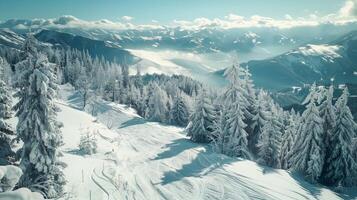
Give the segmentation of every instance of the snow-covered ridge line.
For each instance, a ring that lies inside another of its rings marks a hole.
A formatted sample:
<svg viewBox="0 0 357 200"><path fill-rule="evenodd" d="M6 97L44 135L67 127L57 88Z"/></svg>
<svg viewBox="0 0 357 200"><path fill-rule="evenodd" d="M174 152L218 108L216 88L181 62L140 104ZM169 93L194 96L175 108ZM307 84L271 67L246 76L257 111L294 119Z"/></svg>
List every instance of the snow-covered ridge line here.
<svg viewBox="0 0 357 200"><path fill-rule="evenodd" d="M305 47L301 47L297 50L305 56L327 56L332 59L335 58L341 57L340 53L342 46L336 45L326 45L328 44L318 45L309 44Z"/></svg>

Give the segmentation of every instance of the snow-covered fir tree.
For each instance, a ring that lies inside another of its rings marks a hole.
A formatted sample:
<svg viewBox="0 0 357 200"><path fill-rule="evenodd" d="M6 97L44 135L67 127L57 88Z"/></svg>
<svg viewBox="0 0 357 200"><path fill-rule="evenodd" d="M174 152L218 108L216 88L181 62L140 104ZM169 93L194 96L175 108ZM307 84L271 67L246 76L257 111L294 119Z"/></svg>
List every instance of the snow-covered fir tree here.
<svg viewBox="0 0 357 200"><path fill-rule="evenodd" d="M0 80L2 80L6 85L10 85L11 83L12 73L10 65L8 64L6 60L1 57L0 58Z"/></svg>
<svg viewBox="0 0 357 200"><path fill-rule="evenodd" d="M297 137L294 144L292 156L291 161L292 168L303 173L306 178L312 182L316 182L319 180L324 162L323 152L324 148L323 133L323 122L319 114L319 111L317 105L317 96L316 87L317 86L313 85L310 90L309 94L303 103L303 104L307 104L306 109L303 113L301 118L299 127L297 133Z"/></svg>
<svg viewBox="0 0 357 200"><path fill-rule="evenodd" d="M85 154L89 154L89 155L93 154L97 152L97 140L94 134L87 130L86 132L81 135L80 140L79 146L78 146L80 151Z"/></svg>
<svg viewBox="0 0 357 200"><path fill-rule="evenodd" d="M247 68L243 71L242 92L243 96L246 100L247 104L245 110L246 111L244 114L245 119L244 121L246 125L247 125L245 129L248 135L248 146L250 150L254 149L252 142L256 136L254 133L253 122L254 124L254 117L256 116L257 112L256 106L257 104L256 90L254 89L254 85L252 79L251 80L251 75L248 68Z"/></svg>
<svg viewBox="0 0 357 200"><path fill-rule="evenodd" d="M228 135L228 140L225 145L227 150L226 154L230 156L234 156L247 158L250 157L248 147L247 133L245 129L247 125L244 123L246 110L248 104L247 100L243 95L242 81L240 77L242 70L239 65L236 61L231 67L227 68L224 74L227 79L229 80L229 84L223 96L224 101L223 109L225 110L226 118L225 116L226 121L224 130L226 130Z"/></svg>
<svg viewBox="0 0 357 200"><path fill-rule="evenodd" d="M278 112L274 106L270 115L267 120L262 129L262 133L261 134L257 145L258 149L258 162L264 165L266 165L270 167L278 168L280 165L280 159L279 159L281 144L281 140L280 140L282 135L281 130L281 125L278 119Z"/></svg>
<svg viewBox="0 0 357 200"><path fill-rule="evenodd" d="M148 98L148 102L146 114L146 118L152 121L162 122L166 122L167 118L166 116L168 112L167 104L168 100L167 94L160 88L156 82L154 82L152 86L152 92L150 96Z"/></svg>
<svg viewBox="0 0 357 200"><path fill-rule="evenodd" d="M62 143L62 138L60 130L60 125L56 120L56 113L57 109L54 103L54 99L56 94L56 78L53 72L55 66L47 61L47 57L42 54L38 54L36 50L27 52L27 57L25 59L16 64L17 76L15 86L18 90L15 95L19 100L14 109L17 111L16 116L18 117L17 132L18 138L23 141L23 147L19 150L21 154L20 166L23 171L23 175L18 186L24 186L43 193L48 198L52 198L57 197L63 193L63 187L65 181L58 158L58 148ZM23 51L33 50L34 48L25 45ZM29 39L33 42L36 42L30 34ZM29 45L29 42L24 43Z"/></svg>
<svg viewBox="0 0 357 200"><path fill-rule="evenodd" d="M331 141L336 124L336 110L333 104L333 95L334 89L331 85L328 89L324 89L324 88L320 90L320 101L323 101L322 102L319 107L320 115L323 121L323 131L324 131L323 135L324 145L325 143L324 155L325 161L330 160L331 155L332 157ZM325 162L323 170L321 179L325 182L324 178L325 179L329 179L330 178L325 176L328 174L327 170L327 163Z"/></svg>
<svg viewBox="0 0 357 200"><path fill-rule="evenodd" d="M330 139L332 135L332 131L334 130L336 123L336 110L333 104L333 94L334 90L333 86L330 86L328 90L324 90L323 92L324 94L318 96L324 96L324 100L319 107L320 115L323 121L324 135L323 134L325 145L327 145L330 143L329 139ZM326 153L328 154L330 153L329 149L326 149Z"/></svg>
<svg viewBox="0 0 357 200"><path fill-rule="evenodd" d="M11 127L5 120L11 118L12 114L11 109L12 99L10 94L10 90L5 83L1 79L0 82L0 165L6 165L10 163L12 157L16 156L15 155L11 148L11 137L15 134Z"/></svg>
<svg viewBox="0 0 357 200"><path fill-rule="evenodd" d="M292 110L289 116L288 125L286 126L282 137L282 141L280 155L280 165L282 169L289 169L290 167L289 161L291 158L292 149L295 141L295 137L298 123L294 120L296 120L295 116L295 112L296 111Z"/></svg>
<svg viewBox="0 0 357 200"><path fill-rule="evenodd" d="M188 122L189 116L189 109L186 102L183 97L182 94L177 94L174 98L174 99L172 107L170 114L171 123L175 125L182 126L186 126Z"/></svg>
<svg viewBox="0 0 357 200"><path fill-rule="evenodd" d="M228 147L224 144L226 144L229 138L227 137L229 136L227 131L225 130L226 126L225 124L226 122L226 115L225 110L221 109L215 112L216 116L212 126L213 131L211 135L211 141L213 148L215 151L215 152L224 154L229 150L225 149Z"/></svg>
<svg viewBox="0 0 357 200"><path fill-rule="evenodd" d="M251 126L253 130L253 132L249 137L249 141L248 139L249 145L249 149L256 155L258 151L257 147L258 141L262 132L263 127L265 124L268 118L268 110L269 104L267 101L268 97L267 99L268 94L264 91L263 90L259 90L257 97L255 108L255 114L253 117Z"/></svg>
<svg viewBox="0 0 357 200"><path fill-rule="evenodd" d="M211 135L213 130L212 129L214 118L214 109L210 101L207 96L205 91L204 91L199 94L199 95L195 105L194 110L190 117L189 124L187 128L187 134L191 139L192 141L200 143L206 143L210 141Z"/></svg>
<svg viewBox="0 0 357 200"><path fill-rule="evenodd" d="M78 90L82 97L83 101L83 110L86 107L89 96L90 83L89 78L86 73L85 68L82 68L77 80L76 79L75 85L77 90Z"/></svg>
<svg viewBox="0 0 357 200"><path fill-rule="evenodd" d="M357 134L353 140L352 145L353 149L352 149L354 157L355 162L357 162ZM356 168L354 171L355 173L353 175L353 185L355 185L356 187L357 183L357 165Z"/></svg>
<svg viewBox="0 0 357 200"><path fill-rule="evenodd" d="M353 155L353 139L356 135L357 125L354 121L350 110L347 104L349 94L347 86L340 97L337 101L336 114L336 127L332 130L329 141L329 147L330 151L327 157L325 165L326 171L325 169L324 180L328 185L341 186L346 186L352 184L352 178L356 169L356 162Z"/></svg>

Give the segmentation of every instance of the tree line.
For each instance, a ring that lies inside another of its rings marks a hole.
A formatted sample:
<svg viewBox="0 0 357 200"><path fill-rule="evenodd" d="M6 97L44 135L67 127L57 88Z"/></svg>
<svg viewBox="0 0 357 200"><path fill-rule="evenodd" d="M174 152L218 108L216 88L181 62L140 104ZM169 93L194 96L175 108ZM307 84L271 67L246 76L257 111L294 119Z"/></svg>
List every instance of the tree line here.
<svg viewBox="0 0 357 200"><path fill-rule="evenodd" d="M200 143L211 143L216 151L234 157L241 157L254 160L269 167L287 169L302 173L306 179L313 183L317 182L335 187L356 185L357 171L357 155L356 138L357 127L347 103L349 95L348 88L344 88L342 95L335 102L333 98L334 88L312 85L309 94L303 103L306 108L301 115L293 110L285 111L273 101L267 92L255 89L248 69L242 69L237 62L230 67L223 73L230 83L221 94L213 98L205 92L200 93L196 101L193 112L190 117L190 122L187 128L188 135L192 141Z"/></svg>

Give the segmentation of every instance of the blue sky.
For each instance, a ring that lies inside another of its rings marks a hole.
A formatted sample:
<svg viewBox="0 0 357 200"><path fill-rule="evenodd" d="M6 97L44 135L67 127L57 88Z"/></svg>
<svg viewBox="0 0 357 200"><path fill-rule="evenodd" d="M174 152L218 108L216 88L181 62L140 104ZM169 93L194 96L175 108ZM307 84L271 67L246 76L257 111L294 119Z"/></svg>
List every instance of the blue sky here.
<svg viewBox="0 0 357 200"><path fill-rule="evenodd" d="M281 19L287 14L293 17L305 17L314 14L322 16L335 12L345 4L345 0L0 0L0 21L12 18L20 19L41 18L54 18L63 15L72 15L85 20L108 19L114 21L118 21L123 16L132 16L135 23L147 23L154 19L163 24L171 22L174 20L191 20L199 17L214 18L221 18L231 13L246 17L257 15Z"/></svg>

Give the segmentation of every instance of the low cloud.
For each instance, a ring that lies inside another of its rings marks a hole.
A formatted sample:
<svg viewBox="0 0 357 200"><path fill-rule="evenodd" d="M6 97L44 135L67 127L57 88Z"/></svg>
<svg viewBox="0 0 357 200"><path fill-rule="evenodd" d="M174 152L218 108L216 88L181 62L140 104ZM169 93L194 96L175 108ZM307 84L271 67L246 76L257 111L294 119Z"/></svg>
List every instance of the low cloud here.
<svg viewBox="0 0 357 200"><path fill-rule="evenodd" d="M94 21L88 21L79 19L73 16L68 15L53 19L14 20L10 20L0 24L0 28L13 28L17 29L42 28L75 28L92 29L115 30L119 30L138 29L136 30L151 29L178 28L189 30L197 30L207 28L219 28L223 29L246 28L272 28L287 29L297 27L306 27L317 26L326 24L339 25L345 25L351 23L357 23L357 0L347 0L342 8L333 13L320 17L317 11L305 17L293 17L287 13L282 19L273 19L273 18L256 15L249 17L240 16L232 13L222 18L214 18L212 19L203 17L190 20L174 20L171 24L165 25L160 25L156 20L152 20L149 24L132 24L133 17L129 16L124 16L120 18L124 21L117 21L115 22L105 19Z"/></svg>
<svg viewBox="0 0 357 200"><path fill-rule="evenodd" d="M256 15L254 15L248 18L241 16L233 14L228 14L230 15L224 17L224 19L215 18L215 19L202 18L198 18L192 21L188 21L176 20L174 22L175 25L187 29L198 29L206 27L216 27L225 29L238 28L264 27L279 28L290 28L300 26L312 26L319 25L319 21L312 19L307 20L303 18L293 19L290 15L285 16L285 19L279 20L273 19L273 18Z"/></svg>
<svg viewBox="0 0 357 200"><path fill-rule="evenodd" d="M129 16L122 16L121 19L125 21L130 21L134 19L133 17Z"/></svg>
<svg viewBox="0 0 357 200"><path fill-rule="evenodd" d="M357 15L357 0L349 0L345 2L344 6L340 9L339 13L341 17L356 17Z"/></svg>

